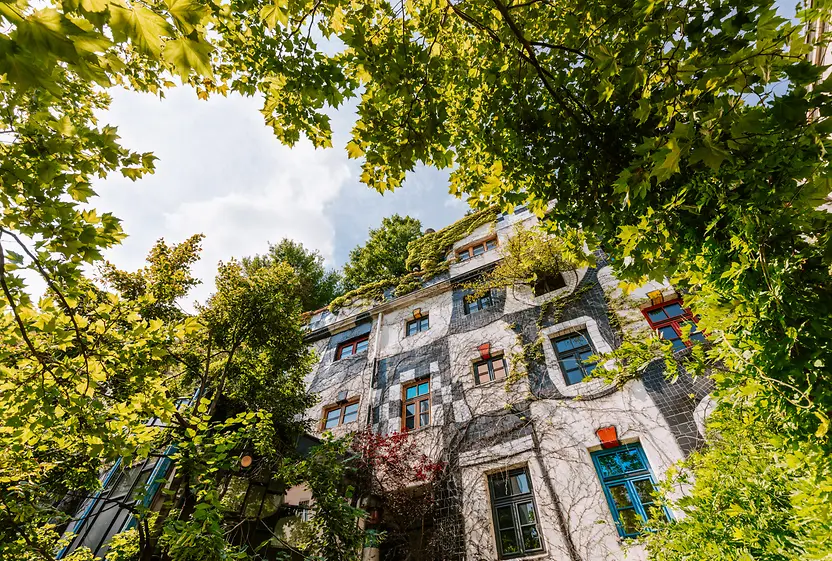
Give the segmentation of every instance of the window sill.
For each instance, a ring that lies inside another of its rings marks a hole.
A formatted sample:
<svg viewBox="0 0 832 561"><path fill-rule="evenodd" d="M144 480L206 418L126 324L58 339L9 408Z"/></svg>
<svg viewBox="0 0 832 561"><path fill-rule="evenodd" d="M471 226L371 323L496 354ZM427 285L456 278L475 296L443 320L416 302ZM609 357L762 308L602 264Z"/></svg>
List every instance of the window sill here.
<svg viewBox="0 0 832 561"><path fill-rule="evenodd" d="M478 384L475 383L470 389L475 389L484 388L501 384L505 384L507 378L501 378Z"/></svg>
<svg viewBox="0 0 832 561"><path fill-rule="evenodd" d="M548 558L548 553L544 551L545 552L535 553L531 555L519 557L502 557L500 561L531 561Z"/></svg>
<svg viewBox="0 0 832 561"><path fill-rule="evenodd" d="M333 364L360 358L366 358L368 353L365 350L364 352L340 358L333 360Z"/></svg>
<svg viewBox="0 0 832 561"><path fill-rule="evenodd" d="M400 432L404 434L411 435L423 432L435 427L433 424L421 427L414 429L406 429L402 428Z"/></svg>

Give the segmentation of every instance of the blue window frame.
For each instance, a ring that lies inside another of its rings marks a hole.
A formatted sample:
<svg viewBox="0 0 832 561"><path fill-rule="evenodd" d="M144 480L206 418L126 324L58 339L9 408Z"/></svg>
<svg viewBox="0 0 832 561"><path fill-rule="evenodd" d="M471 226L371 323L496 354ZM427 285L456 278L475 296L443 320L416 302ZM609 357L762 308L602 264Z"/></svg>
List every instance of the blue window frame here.
<svg viewBox="0 0 832 561"><path fill-rule="evenodd" d="M660 512L669 519L670 515L666 508L656 505L654 495L655 480L642 447L638 444L628 444L611 449L603 450L592 453L592 458L597 472L601 481L606 499L612 513L619 535L623 537L634 537L650 527L645 525Z"/></svg>

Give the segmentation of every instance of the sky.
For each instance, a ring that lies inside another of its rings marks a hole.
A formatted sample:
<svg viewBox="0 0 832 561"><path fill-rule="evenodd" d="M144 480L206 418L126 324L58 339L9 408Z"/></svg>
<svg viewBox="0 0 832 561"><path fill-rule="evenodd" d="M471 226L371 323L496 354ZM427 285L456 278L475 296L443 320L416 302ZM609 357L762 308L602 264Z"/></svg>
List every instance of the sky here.
<svg viewBox="0 0 832 561"><path fill-rule="evenodd" d="M203 281L185 302L202 301L212 292L217 262L266 252L268 245L289 237L321 252L329 267L342 267L351 248L365 241L370 227L377 227L383 217L397 213L421 219L423 227L439 229L464 215L468 204L449 195L447 173L423 167L414 172L401 189L383 196L360 183L359 161L348 159L344 147L355 118L354 105L332 112L333 149L316 149L305 139L292 148L282 145L264 124L258 99L233 96L199 100L191 89L182 87L167 91L164 98L114 89L111 110L101 115L102 121L117 127L122 144L131 150L153 152L158 158L155 173L134 182L115 173L94 185L99 197L91 201L99 212L108 211L120 218L128 239L104 255L120 268L131 271L140 268L151 245L161 237L169 243L180 242L196 232L205 234L201 261L194 266L194 274Z"/></svg>

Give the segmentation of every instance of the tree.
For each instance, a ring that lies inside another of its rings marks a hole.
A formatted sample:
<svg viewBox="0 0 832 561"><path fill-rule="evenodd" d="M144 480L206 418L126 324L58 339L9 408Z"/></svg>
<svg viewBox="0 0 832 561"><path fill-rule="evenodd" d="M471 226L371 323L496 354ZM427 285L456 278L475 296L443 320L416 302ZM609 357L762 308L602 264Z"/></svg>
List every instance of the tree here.
<svg viewBox="0 0 832 561"><path fill-rule="evenodd" d="M62 2L38 8L21 0L0 4L0 186L2 253L4 387L21 392L4 412L13 456L36 475L45 450L60 449L34 438L58 439L59 414L110 410L89 394L102 365L117 365L143 380L162 359L130 345L110 346L101 357L86 322L106 324L112 311L133 318L126 304L112 301L90 311L82 308L93 298L81 270L124 236L115 217L78 206L92 197L91 179L116 171L134 179L153 170L153 157L121 148L113 129L98 124L95 114L109 103L99 86L117 85L160 93L176 75L203 96L231 91L264 97L264 120L289 145L305 134L317 146L331 145L328 109L355 95L361 96L348 154L363 159L362 181L382 192L396 188L417 163L452 168L451 190L476 205L528 205L553 233L581 229L569 239L608 250L620 278L631 284L666 276L685 292L714 344L709 353L721 407L745 421L737 430L765 456L743 466L750 482L761 465L778 466L793 501L771 501L741 480L731 489L750 500L744 509L757 517L783 518L786 533L773 549L764 546L725 508L712 528L693 539L682 524L656 534L670 559L705 558L726 547L738 556L786 559L828 555L829 509L799 507L797 498L812 496L828 503L831 480L829 429L832 399L827 372L831 363L830 214L817 209L831 190L828 164L832 82L805 59L809 50L829 44L830 6L820 2L799 11L797 24L778 17L772 0L637 0L633 3L481 0L347 3L341 0L215 2ZM710 510L721 473L734 469L736 460L715 444L693 468L699 484L685 506L695 521ZM101 415L80 437L79 452L98 458L114 452ZM27 267L49 279L64 297L33 304L18 268ZM27 548L49 551L48 541L26 532ZM9 520L27 519L27 501L20 501ZM171 334L149 333L159 354ZM57 399L61 409L44 409L40 399ZM321 49L319 36L334 40Z"/></svg>
<svg viewBox="0 0 832 561"><path fill-rule="evenodd" d="M381 226L376 229L370 229L367 242L351 250L348 261L344 267L344 282L347 289L351 290L363 285L383 280L397 278L408 273L406 266L408 244L422 235L420 221L408 216L402 217L397 214L383 218Z"/></svg>
<svg viewBox="0 0 832 561"><path fill-rule="evenodd" d="M300 243L285 238L276 245L270 244L268 253L262 256L258 255L242 260L245 270L250 273L270 264L284 262L289 264L295 271L302 309L308 311L316 310L327 305L342 293L342 279L340 273L334 270L325 270L323 258L317 250L308 250Z"/></svg>

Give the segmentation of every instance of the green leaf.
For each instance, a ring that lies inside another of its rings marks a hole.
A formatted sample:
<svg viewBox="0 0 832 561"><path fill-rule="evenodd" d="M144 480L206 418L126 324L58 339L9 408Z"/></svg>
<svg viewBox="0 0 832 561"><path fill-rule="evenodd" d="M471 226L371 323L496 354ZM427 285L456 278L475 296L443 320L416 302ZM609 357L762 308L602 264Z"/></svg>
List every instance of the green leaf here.
<svg viewBox="0 0 832 561"><path fill-rule="evenodd" d="M184 82L192 72L200 76L212 77L211 59L212 47L206 42L194 40L184 37L166 41L162 57L171 66Z"/></svg>
<svg viewBox="0 0 832 561"><path fill-rule="evenodd" d="M260 9L259 16L271 30L275 28L279 22L282 26L288 26L289 15L286 1L275 1L275 2L264 6Z"/></svg>
<svg viewBox="0 0 832 561"><path fill-rule="evenodd" d="M114 36L118 40L129 39L143 52L157 58L161 53L163 38L173 36L173 31L167 21L160 15L140 5L135 5L128 7L122 4L110 3L110 23L112 27Z"/></svg>

